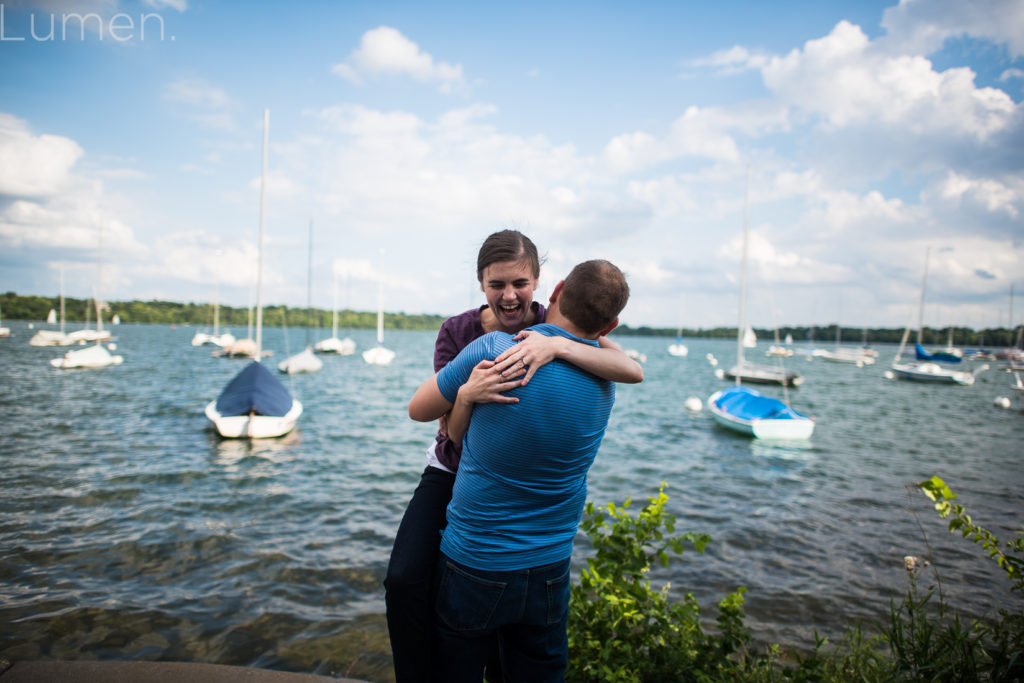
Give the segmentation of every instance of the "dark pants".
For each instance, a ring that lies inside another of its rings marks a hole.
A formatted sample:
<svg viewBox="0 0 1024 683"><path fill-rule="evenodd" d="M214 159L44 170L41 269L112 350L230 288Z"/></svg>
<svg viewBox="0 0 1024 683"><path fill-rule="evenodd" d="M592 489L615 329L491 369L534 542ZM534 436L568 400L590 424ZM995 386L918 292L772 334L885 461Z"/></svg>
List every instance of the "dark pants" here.
<svg viewBox="0 0 1024 683"><path fill-rule="evenodd" d="M434 584L434 572L439 552L440 532L446 525L446 508L451 498L455 475L440 469L427 466L406 510L397 533L384 582L385 590L386 613L397 683L429 681L431 669L431 640L434 620L432 599Z"/></svg>
<svg viewBox="0 0 1024 683"><path fill-rule="evenodd" d="M567 623L570 588L570 559L548 565L515 571L487 571L470 568L454 561L440 553L436 572L437 590L436 602L437 620L434 629L434 641L437 647L434 662L436 680L452 683L479 683L492 648L493 638L497 633L500 647L503 678L510 683L543 683L564 681L568 655Z"/></svg>

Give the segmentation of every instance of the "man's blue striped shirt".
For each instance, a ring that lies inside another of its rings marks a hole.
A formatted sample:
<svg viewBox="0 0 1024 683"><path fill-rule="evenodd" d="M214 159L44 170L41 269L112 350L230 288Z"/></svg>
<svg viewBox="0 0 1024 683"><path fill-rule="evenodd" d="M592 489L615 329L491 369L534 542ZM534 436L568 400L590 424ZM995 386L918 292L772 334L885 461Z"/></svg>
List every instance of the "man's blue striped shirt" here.
<svg viewBox="0 0 1024 683"><path fill-rule="evenodd" d="M509 392L520 399L517 404L476 404L467 432L441 547L446 555L467 566L483 570L506 571L546 565L569 557L587 493L586 478L601 442L614 400L614 384L559 359L540 368L528 384ZM495 332L476 339L437 375L438 385L446 400L454 403L459 387L468 380L474 366L483 359L493 359L516 343L508 333ZM561 336L596 347L597 341L581 339L550 323L529 328L546 336Z"/></svg>

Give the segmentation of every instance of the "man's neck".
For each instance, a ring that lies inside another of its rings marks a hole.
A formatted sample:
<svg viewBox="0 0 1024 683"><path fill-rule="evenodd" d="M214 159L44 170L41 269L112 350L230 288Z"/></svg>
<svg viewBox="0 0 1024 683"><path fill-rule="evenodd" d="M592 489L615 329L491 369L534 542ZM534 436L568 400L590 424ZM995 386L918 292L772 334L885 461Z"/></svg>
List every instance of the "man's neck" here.
<svg viewBox="0 0 1024 683"><path fill-rule="evenodd" d="M545 321L546 323L555 325L563 329L577 337L584 339L594 340L598 339L597 335L589 335L584 333L575 326L570 320L560 313L555 306L549 307Z"/></svg>

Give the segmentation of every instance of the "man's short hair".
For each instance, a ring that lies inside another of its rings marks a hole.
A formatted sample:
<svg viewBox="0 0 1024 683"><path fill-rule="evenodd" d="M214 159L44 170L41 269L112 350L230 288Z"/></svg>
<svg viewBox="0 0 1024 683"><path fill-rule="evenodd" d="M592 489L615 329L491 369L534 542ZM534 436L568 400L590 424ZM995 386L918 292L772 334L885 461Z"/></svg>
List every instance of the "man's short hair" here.
<svg viewBox="0 0 1024 683"><path fill-rule="evenodd" d="M558 300L559 310L575 325L586 334L595 335L602 331L615 320L627 303L629 296L629 288L624 275L620 269L608 261L599 259L587 261L577 265L565 279L561 294Z"/></svg>

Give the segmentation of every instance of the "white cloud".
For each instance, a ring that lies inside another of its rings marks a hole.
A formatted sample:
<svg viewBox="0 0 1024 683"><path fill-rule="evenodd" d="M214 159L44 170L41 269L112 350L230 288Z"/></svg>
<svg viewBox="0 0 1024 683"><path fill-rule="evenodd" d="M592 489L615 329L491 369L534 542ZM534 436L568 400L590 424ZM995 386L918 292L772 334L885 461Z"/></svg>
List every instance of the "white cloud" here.
<svg viewBox="0 0 1024 683"><path fill-rule="evenodd" d="M753 52L743 46L738 45L725 50L717 51L707 57L691 60L686 63L686 67L703 68L711 68L723 75L728 75L751 70L758 70L765 66L769 56L762 52Z"/></svg>
<svg viewBox="0 0 1024 683"><path fill-rule="evenodd" d="M875 49L860 28L844 21L839 23L828 36L807 42L802 50L794 50L784 57L772 58L762 71L765 84L788 107L820 116L824 126L835 129L859 126L899 127L903 135L909 132L915 135L940 134L974 138L983 141L1015 124L1017 107L1007 93L991 88L976 88L973 73L966 67L937 72L925 57L910 55L886 55Z"/></svg>
<svg viewBox="0 0 1024 683"><path fill-rule="evenodd" d="M200 78L178 79L166 85L162 94L163 99L180 106L180 111L183 116L205 128L221 131L235 131L238 127L233 114L234 104L228 94L222 89Z"/></svg>
<svg viewBox="0 0 1024 683"><path fill-rule="evenodd" d="M1024 4L1015 0L901 0L898 5L884 10L881 22L888 34L881 42L887 50L913 54L928 55L940 50L947 39L967 35L1006 45L1014 57L1024 56Z"/></svg>
<svg viewBox="0 0 1024 683"><path fill-rule="evenodd" d="M366 32L363 36L359 47L348 56L345 61L334 66L332 70L335 74L357 85L362 85L366 78L384 75L396 75L410 77L419 82L436 85L442 93L447 93L462 90L466 87L461 65L452 65L445 62L436 62L430 54L422 51L419 46L394 28L383 26Z"/></svg>
<svg viewBox="0 0 1024 683"><path fill-rule="evenodd" d="M5 113L0 113L0 195L27 197L36 197L56 194L71 181L71 170L83 153L82 147L69 138L53 135L34 135L24 121Z"/></svg>

